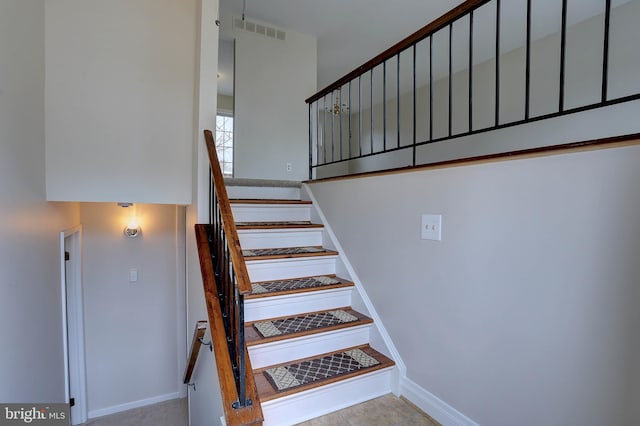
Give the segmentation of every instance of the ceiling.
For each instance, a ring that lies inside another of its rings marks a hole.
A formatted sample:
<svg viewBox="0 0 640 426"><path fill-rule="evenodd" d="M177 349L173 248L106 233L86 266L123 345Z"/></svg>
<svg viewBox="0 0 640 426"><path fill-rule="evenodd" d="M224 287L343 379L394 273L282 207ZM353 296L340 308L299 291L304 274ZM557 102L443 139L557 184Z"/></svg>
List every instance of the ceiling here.
<svg viewBox="0 0 640 426"><path fill-rule="evenodd" d="M314 36L318 42L318 88L322 88L347 73L366 62L371 58L446 12L463 2L462 0L279 0L246 0L246 18L262 21L283 28ZM243 8L243 0L220 0L220 8L235 15L241 16Z"/></svg>

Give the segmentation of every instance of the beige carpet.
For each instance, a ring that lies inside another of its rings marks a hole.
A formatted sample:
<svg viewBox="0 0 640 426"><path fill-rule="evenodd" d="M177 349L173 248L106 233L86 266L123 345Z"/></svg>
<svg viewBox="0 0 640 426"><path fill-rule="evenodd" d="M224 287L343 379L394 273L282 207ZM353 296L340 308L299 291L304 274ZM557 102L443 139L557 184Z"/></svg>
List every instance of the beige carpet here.
<svg viewBox="0 0 640 426"><path fill-rule="evenodd" d="M188 426L188 417L187 398L171 400L161 403L134 409L111 415L93 419L82 425L91 426Z"/></svg>

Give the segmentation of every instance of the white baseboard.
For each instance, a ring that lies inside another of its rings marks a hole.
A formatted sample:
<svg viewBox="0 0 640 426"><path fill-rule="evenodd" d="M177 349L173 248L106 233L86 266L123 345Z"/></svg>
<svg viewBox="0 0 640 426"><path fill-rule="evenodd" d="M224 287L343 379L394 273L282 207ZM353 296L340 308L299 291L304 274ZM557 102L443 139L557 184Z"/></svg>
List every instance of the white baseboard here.
<svg viewBox="0 0 640 426"><path fill-rule="evenodd" d="M178 392L175 392L169 394L161 395L154 397L136 401L95 410L89 411L88 418L91 419L108 415L113 414L132 409L154 404L180 398L182 393Z"/></svg>
<svg viewBox="0 0 640 426"><path fill-rule="evenodd" d="M478 424L451 406L406 377L401 379L401 395L406 398L434 419L444 426L479 426Z"/></svg>

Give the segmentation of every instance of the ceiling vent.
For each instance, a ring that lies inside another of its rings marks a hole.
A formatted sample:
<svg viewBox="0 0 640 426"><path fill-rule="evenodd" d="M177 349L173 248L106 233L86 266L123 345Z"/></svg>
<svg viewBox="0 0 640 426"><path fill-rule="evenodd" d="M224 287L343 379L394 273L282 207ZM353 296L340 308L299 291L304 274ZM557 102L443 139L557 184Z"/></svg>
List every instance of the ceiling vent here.
<svg viewBox="0 0 640 426"><path fill-rule="evenodd" d="M257 23L247 20L243 20L239 17L234 17L233 24L233 29L240 30L264 36L270 38L283 41L286 39L286 35L285 31L272 27Z"/></svg>

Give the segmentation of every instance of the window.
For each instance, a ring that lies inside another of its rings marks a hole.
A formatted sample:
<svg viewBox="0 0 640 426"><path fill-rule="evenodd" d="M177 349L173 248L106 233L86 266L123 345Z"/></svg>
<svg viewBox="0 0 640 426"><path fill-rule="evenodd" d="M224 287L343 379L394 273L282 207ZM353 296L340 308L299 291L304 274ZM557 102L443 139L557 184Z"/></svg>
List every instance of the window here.
<svg viewBox="0 0 640 426"><path fill-rule="evenodd" d="M233 116L218 114L216 117L216 148L218 157L223 175L228 176L233 176Z"/></svg>

